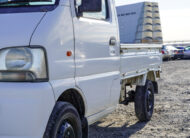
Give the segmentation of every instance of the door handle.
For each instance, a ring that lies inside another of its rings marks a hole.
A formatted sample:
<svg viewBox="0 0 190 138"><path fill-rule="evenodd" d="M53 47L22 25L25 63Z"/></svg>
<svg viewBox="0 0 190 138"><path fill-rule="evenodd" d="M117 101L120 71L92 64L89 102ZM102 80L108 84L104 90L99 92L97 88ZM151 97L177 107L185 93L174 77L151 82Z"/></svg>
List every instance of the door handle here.
<svg viewBox="0 0 190 138"><path fill-rule="evenodd" d="M109 45L112 46L116 46L117 41L115 37L111 37L110 40Z"/></svg>

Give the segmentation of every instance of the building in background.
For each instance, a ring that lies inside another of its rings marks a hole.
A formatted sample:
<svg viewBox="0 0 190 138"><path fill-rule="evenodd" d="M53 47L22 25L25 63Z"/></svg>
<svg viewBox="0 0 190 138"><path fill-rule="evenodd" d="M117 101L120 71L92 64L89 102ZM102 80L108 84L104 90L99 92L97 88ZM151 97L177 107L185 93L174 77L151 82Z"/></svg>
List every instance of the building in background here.
<svg viewBox="0 0 190 138"><path fill-rule="evenodd" d="M115 9L117 9L118 18L120 31L120 35L121 43L161 43L163 42L161 25L160 18L158 3L154 2L143 2L139 3L119 6Z"/></svg>

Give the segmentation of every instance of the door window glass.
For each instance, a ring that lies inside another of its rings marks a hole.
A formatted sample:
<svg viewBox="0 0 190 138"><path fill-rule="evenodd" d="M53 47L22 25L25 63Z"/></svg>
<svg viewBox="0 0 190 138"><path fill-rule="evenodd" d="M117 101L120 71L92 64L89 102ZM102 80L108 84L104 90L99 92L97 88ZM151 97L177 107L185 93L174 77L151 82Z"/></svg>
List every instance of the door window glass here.
<svg viewBox="0 0 190 138"><path fill-rule="evenodd" d="M100 12L85 12L83 13L83 17L96 19L103 20L107 19L108 17L108 12L107 8L108 10L107 0L102 0L102 11ZM76 0L76 4L77 6L81 5L81 0Z"/></svg>

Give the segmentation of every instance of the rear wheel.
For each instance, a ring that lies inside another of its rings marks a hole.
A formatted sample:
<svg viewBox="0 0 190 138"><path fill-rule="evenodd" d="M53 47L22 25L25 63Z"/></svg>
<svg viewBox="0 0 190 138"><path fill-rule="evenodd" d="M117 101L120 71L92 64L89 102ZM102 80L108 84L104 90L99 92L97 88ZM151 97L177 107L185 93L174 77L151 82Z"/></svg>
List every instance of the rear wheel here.
<svg viewBox="0 0 190 138"><path fill-rule="evenodd" d="M82 134L81 121L77 111L72 105L66 102L57 102L55 106L51 116L48 123L45 134L44 133L44 138L82 138Z"/></svg>
<svg viewBox="0 0 190 138"><path fill-rule="evenodd" d="M138 86L136 87L135 100L135 111L136 115L140 122L141 121L149 121L151 118L153 113L154 107L154 87L152 82L148 80L147 81L145 86Z"/></svg>

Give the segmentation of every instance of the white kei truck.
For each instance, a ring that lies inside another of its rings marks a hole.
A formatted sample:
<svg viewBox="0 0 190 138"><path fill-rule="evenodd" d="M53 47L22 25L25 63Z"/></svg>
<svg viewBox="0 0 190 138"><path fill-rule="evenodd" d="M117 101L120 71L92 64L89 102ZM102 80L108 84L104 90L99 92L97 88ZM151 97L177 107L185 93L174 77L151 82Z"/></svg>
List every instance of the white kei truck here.
<svg viewBox="0 0 190 138"><path fill-rule="evenodd" d="M120 44L120 40L116 10L115 5L113 0L15 0L0 0L0 138L83 138L88 137L88 126L94 123L112 112L116 109L117 104L127 104L130 102L135 102L135 110L137 117L140 121L146 121L150 120L153 113L154 105L154 93L158 93L158 86L156 80L160 75L162 60L162 56L160 52L161 44Z"/></svg>

